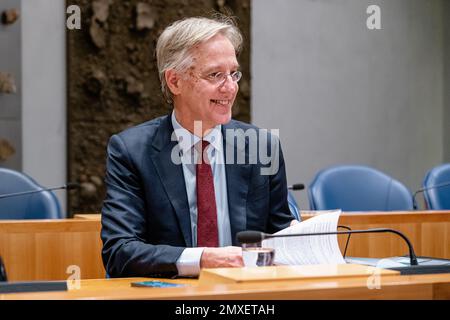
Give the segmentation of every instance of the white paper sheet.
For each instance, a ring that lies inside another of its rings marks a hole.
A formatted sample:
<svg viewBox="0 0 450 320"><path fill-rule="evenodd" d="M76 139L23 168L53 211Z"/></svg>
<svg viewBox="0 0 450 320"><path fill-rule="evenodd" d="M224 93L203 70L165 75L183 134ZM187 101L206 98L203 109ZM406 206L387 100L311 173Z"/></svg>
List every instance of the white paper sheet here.
<svg viewBox="0 0 450 320"><path fill-rule="evenodd" d="M280 265L297 265L320 264L346 264L340 251L337 239L337 235L325 235L323 236L311 236L291 237L275 238L263 240L262 247L275 248L275 264ZM337 231L337 223L342 210L337 210L332 212L321 214L275 233L276 235L289 234L304 234L324 232L333 232Z"/></svg>

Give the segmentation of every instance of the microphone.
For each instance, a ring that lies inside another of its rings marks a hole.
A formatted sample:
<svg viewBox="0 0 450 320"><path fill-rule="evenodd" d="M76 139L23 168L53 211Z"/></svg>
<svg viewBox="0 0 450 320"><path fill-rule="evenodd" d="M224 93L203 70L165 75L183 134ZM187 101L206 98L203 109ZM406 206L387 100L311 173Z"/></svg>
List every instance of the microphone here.
<svg viewBox="0 0 450 320"><path fill-rule="evenodd" d="M349 234L347 238L347 239L343 255L344 260L345 259L348 246L350 240L351 234ZM351 231L352 229L350 227L342 225L338 225L337 228L341 228Z"/></svg>
<svg viewBox="0 0 450 320"><path fill-rule="evenodd" d="M80 185L78 183L70 182L62 186L53 187L49 188L43 188L35 190L31 190L22 192L20 192L5 194L0 195L0 199L27 195L37 193L48 191L60 190L62 189L71 190L79 188Z"/></svg>
<svg viewBox="0 0 450 320"><path fill-rule="evenodd" d="M418 194L431 189L439 188L447 186L450 186L450 181L446 182L445 182L431 186L418 189L414 194L413 197L413 206L414 210L417 210L418 208L416 198L417 194Z"/></svg>
<svg viewBox="0 0 450 320"><path fill-rule="evenodd" d="M290 186L288 186L288 190L292 190L296 191L299 190L303 190L305 188L304 184L298 183L296 184L294 184Z"/></svg>
<svg viewBox="0 0 450 320"><path fill-rule="evenodd" d="M246 243L253 243L260 242L265 239L274 238L288 237L309 236L329 235L346 234L369 233L393 233L403 238L407 244L409 251L410 265L418 265L417 257L415 253L412 245L409 239L402 233L396 230L387 228L372 228L374 229L358 230L345 231L323 232L316 233L294 234L287 234L281 235L269 234L258 231L242 231L237 233L237 239L241 244Z"/></svg>

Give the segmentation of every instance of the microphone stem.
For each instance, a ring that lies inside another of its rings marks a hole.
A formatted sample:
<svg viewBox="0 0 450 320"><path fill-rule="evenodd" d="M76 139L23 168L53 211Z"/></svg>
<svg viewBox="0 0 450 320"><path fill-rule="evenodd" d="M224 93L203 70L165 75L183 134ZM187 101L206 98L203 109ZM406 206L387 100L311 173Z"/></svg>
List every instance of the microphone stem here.
<svg viewBox="0 0 450 320"><path fill-rule="evenodd" d="M417 202L416 203L416 198L417 194L421 193L425 191L433 189L438 188L449 186L450 186L450 182L446 182L438 184L428 187L421 188L416 191L413 196L413 209L416 210L418 209Z"/></svg>
<svg viewBox="0 0 450 320"><path fill-rule="evenodd" d="M66 189L67 186L58 186L60 187L56 187L45 189L32 190L28 191L20 192L9 194L0 195L0 199L4 198L8 198L13 197L25 195L37 193L47 191L52 191L62 189Z"/></svg>
<svg viewBox="0 0 450 320"><path fill-rule="evenodd" d="M403 238L406 242L408 246L409 250L410 262L411 265L418 265L417 257L416 256L411 243L409 239L402 233L396 230L391 229L387 228L376 228L374 229L360 230L344 231L326 232L299 234L274 235L266 234L265 233L264 238L288 237L305 236L333 235L338 234L342 234L365 233L381 233L390 232L398 235Z"/></svg>
<svg viewBox="0 0 450 320"><path fill-rule="evenodd" d="M416 210L418 209L418 207L416 199L417 194L424 191L425 190L420 189L414 193L413 198L413 209Z"/></svg>

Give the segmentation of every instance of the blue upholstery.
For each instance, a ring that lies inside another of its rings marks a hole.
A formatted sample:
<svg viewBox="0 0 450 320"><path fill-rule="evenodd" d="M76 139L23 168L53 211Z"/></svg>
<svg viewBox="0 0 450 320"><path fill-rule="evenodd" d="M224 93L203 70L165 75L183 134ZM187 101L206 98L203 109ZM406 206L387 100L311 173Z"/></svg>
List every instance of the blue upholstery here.
<svg viewBox="0 0 450 320"><path fill-rule="evenodd" d="M357 165L342 165L328 168L319 172L312 181L308 189L308 194L311 210L322 210L341 209L344 211L381 211L404 210L412 210L413 206L412 193L401 183L393 179L384 173L370 167Z"/></svg>
<svg viewBox="0 0 450 320"><path fill-rule="evenodd" d="M432 188L428 190L424 190L424 195L426 207L431 210L450 210L450 186L443 186L439 187ZM428 188L436 186L442 184L446 183L450 183L450 163L440 165L430 170L426 175L423 182L423 188Z"/></svg>
<svg viewBox="0 0 450 320"><path fill-rule="evenodd" d="M289 208L292 214L296 220L301 221L301 216L298 207L297 203L291 191L288 191L288 202Z"/></svg>
<svg viewBox="0 0 450 320"><path fill-rule="evenodd" d="M59 202L54 194L50 191L45 191L32 194L0 199L0 219L47 219L62 218ZM0 168L0 195L41 189L43 188L31 178L20 172L4 168Z"/></svg>

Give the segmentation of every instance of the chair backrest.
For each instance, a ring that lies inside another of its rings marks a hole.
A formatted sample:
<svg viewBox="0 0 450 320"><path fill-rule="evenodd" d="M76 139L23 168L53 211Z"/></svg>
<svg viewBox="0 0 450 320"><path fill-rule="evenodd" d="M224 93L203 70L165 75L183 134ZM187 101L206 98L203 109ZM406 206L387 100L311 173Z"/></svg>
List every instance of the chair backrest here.
<svg viewBox="0 0 450 320"><path fill-rule="evenodd" d="M308 189L308 194L311 210L324 210L341 209L344 211L381 211L404 210L413 210L413 205L412 194L403 184L395 180L382 172L370 167L358 165L343 165L328 168L319 172L312 181Z"/></svg>
<svg viewBox="0 0 450 320"><path fill-rule="evenodd" d="M446 183L450 183L450 162L442 165L437 166L428 171L424 179L423 184L423 188L431 188L428 190L424 190L424 195L426 207L431 210L450 210L450 186L438 186Z"/></svg>
<svg viewBox="0 0 450 320"><path fill-rule="evenodd" d="M291 191L288 190L288 202L289 208L292 214L296 220L301 221L301 216L298 207L297 203Z"/></svg>
<svg viewBox="0 0 450 320"><path fill-rule="evenodd" d="M55 195L50 191L43 191L27 195L4 198L0 198L0 219L51 219L62 218L59 202ZM0 195L35 190L40 190L43 188L31 178L23 173L4 168L0 168Z"/></svg>

